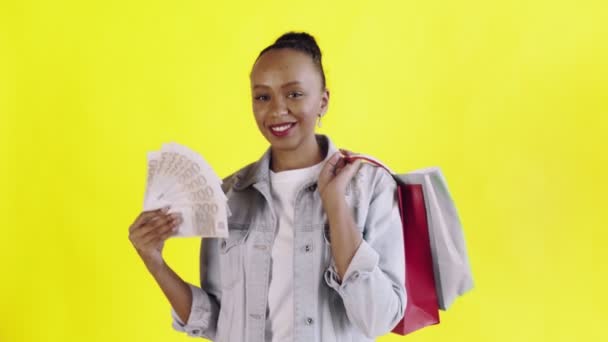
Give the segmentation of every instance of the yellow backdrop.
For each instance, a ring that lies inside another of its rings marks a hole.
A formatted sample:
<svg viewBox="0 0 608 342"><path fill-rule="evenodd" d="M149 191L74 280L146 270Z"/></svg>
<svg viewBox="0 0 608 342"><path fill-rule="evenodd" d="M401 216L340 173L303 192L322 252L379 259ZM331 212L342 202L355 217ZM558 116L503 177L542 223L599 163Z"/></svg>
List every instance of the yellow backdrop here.
<svg viewBox="0 0 608 342"><path fill-rule="evenodd" d="M248 72L258 52L287 30L304 30L316 35L323 51L331 97L330 108L320 132L330 135L339 146L377 156L400 172L435 165L443 168L461 215L477 287L441 316L443 323L405 337L387 335L379 341L590 341L606 339L607 239L606 226L607 160L605 133L608 127L608 13L605 1L520 0L516 1L267 1L0 1L0 227L0 341L190 341L190 337L171 330L169 305L128 241L128 227L142 207L147 151L159 149L162 143L175 140L202 153L222 177L260 156L267 145L256 128L250 106ZM198 283L198 239L170 239L166 247L166 261L187 281Z"/></svg>

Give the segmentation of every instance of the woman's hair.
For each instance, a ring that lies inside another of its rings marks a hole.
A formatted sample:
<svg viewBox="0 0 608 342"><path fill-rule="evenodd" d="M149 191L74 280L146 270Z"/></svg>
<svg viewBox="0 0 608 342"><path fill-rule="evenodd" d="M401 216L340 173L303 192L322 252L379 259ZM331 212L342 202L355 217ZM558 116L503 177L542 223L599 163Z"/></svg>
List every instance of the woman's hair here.
<svg viewBox="0 0 608 342"><path fill-rule="evenodd" d="M322 81L322 88L325 89L326 85L326 81L322 63L322 55L319 47L316 42L315 38L311 35L305 32L288 32L279 37L273 44L261 51L256 60L260 58L265 53L270 50L287 48L296 50L304 53L311 57L314 63L321 75Z"/></svg>

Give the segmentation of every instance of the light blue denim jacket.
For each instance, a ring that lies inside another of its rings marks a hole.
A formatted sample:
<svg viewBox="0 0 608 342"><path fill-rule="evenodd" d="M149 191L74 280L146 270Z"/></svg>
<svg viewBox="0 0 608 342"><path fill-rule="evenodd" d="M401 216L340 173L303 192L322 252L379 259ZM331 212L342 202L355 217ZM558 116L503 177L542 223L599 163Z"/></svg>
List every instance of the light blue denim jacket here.
<svg viewBox="0 0 608 342"><path fill-rule="evenodd" d="M403 238L400 217L395 197L396 183L388 172L368 164L364 164L346 188L346 200L353 212L356 224L363 236L363 240L344 275L344 280L339 279L332 256L328 222L315 181L304 185L296 193L294 226L294 341L302 342L323 341L373 341L375 337L389 333L404 315L406 303L404 283L405 274ZM265 333L271 265L271 255L277 224L270 191L269 175L270 149L260 159L224 179L222 186L232 213L228 220L229 238L202 238L200 253L200 287L189 283L193 295L192 310L185 325L171 307L172 327L191 336L202 337L221 342L263 342L270 339ZM337 149L327 136L317 135L317 141L328 159Z"/></svg>

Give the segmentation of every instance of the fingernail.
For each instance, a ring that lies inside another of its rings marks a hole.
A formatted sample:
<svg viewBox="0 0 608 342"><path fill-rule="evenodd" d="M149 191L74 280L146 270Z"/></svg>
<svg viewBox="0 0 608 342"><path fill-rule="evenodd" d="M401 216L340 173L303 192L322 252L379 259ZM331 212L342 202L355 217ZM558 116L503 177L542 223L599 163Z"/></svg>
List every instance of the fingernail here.
<svg viewBox="0 0 608 342"><path fill-rule="evenodd" d="M170 205L168 205L166 206L161 209L163 213L164 211L164 213L168 212L169 208L170 210Z"/></svg>

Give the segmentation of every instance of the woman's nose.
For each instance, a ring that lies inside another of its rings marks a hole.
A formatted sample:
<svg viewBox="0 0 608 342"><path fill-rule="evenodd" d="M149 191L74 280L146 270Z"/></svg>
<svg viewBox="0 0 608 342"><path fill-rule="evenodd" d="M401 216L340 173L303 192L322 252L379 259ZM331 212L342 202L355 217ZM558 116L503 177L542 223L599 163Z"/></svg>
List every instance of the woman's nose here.
<svg viewBox="0 0 608 342"><path fill-rule="evenodd" d="M273 99L271 105L271 114L274 116L286 115L288 113L288 109L286 104L285 103L285 102L280 99Z"/></svg>

